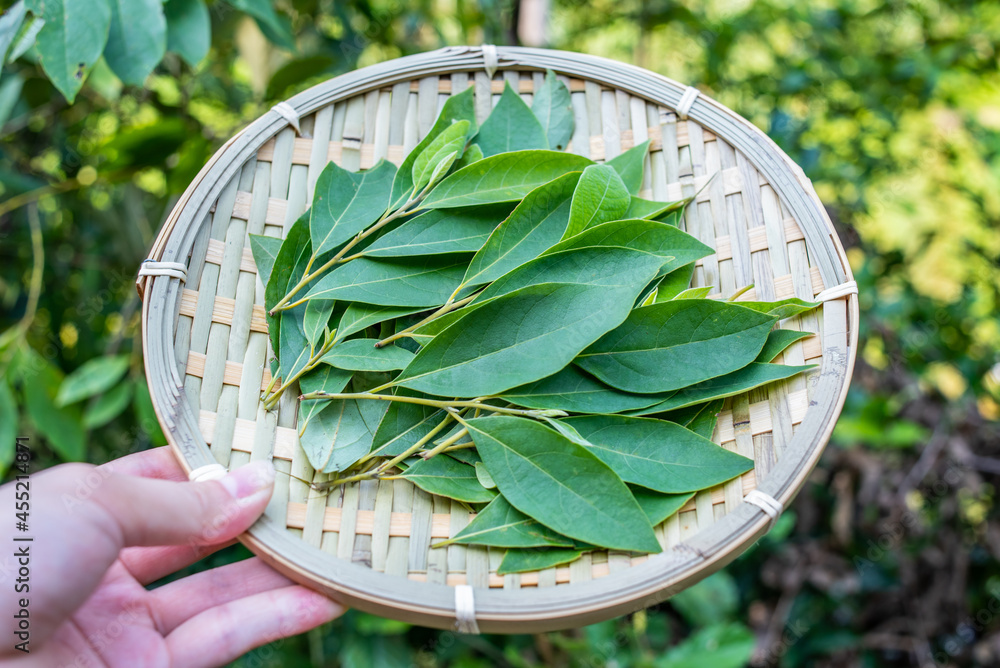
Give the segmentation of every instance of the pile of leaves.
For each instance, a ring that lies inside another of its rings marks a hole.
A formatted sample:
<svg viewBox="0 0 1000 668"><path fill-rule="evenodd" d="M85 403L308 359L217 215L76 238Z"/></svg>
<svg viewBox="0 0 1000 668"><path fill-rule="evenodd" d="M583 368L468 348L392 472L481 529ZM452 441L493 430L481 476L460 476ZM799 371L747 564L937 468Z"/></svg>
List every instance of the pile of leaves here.
<svg viewBox="0 0 1000 668"><path fill-rule="evenodd" d="M800 300L737 303L708 298L708 288L689 288L696 262L714 251L676 227L686 202L657 202L640 198L648 141L602 164L564 151L574 130L569 92L551 71L529 106L508 86L487 120L477 128L471 88L448 99L431 131L398 168L383 160L364 172L350 172L330 162L318 179L312 207L290 229L285 240L252 235L251 246L265 290L269 334L276 356L264 401L272 409L289 386L299 385L299 441L313 467L331 478L312 484L319 491L362 480L405 478L426 491L465 503L478 514L466 528L440 545L459 543L507 548L499 573L533 570L569 562L591 549L660 552L653 527L683 507L695 493L750 471L754 463L710 441L722 399L811 368L771 363L788 345L810 334L774 328L778 321L817 306Z"/></svg>

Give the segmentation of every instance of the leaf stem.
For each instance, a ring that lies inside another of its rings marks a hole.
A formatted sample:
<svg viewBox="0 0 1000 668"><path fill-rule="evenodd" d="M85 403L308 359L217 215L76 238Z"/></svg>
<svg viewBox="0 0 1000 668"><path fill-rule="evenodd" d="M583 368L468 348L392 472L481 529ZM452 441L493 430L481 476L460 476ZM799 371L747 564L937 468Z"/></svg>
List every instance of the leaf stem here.
<svg viewBox="0 0 1000 668"><path fill-rule="evenodd" d="M729 302L733 302L739 298L739 297L755 287L755 284L752 283L738 290L725 301Z"/></svg>
<svg viewBox="0 0 1000 668"><path fill-rule="evenodd" d="M453 417L453 413L449 413L438 425L416 443L401 454L386 462L379 466L378 471L384 472L392 468L409 457L415 454L429 442L443 429L448 425Z"/></svg>
<svg viewBox="0 0 1000 668"><path fill-rule="evenodd" d="M567 415L565 411L551 410L517 409L485 404L477 401L459 400L438 400L398 395L390 395L367 393L326 393L324 390L300 395L299 400L328 399L347 399L392 401L424 405L444 409L473 408L503 414L535 418L546 417L563 417Z"/></svg>
<svg viewBox="0 0 1000 668"><path fill-rule="evenodd" d="M449 300L443 306L417 323L380 341L375 344L375 348L381 348L398 339L408 336L421 327L441 316L459 308L469 303L477 297L479 292L456 302Z"/></svg>
<svg viewBox="0 0 1000 668"><path fill-rule="evenodd" d="M423 459L428 459L448 450L453 445L464 437L469 433L467 428L463 428L447 439L430 450L421 455Z"/></svg>

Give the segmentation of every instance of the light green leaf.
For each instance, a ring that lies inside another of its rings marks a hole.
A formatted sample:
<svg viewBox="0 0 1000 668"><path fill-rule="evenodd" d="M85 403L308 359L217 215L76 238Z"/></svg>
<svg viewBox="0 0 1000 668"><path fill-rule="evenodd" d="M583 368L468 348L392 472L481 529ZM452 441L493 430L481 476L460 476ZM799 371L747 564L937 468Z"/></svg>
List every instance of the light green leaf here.
<svg viewBox="0 0 1000 668"><path fill-rule="evenodd" d="M528 547L572 547L573 541L556 533L517 510L502 496L498 496L476 515L470 523L452 538L431 546L438 547L450 544L470 544L509 548ZM476 470L483 466L482 462L476 462Z"/></svg>
<svg viewBox="0 0 1000 668"><path fill-rule="evenodd" d="M605 162L605 165L612 168L617 172L629 193L635 195L641 190L644 178L644 166L650 144L648 140L636 146Z"/></svg>
<svg viewBox="0 0 1000 668"><path fill-rule="evenodd" d="M488 157L507 152L536 149L549 149L545 131L532 111L507 82L500 99L480 129L474 141L482 150L484 156Z"/></svg>
<svg viewBox="0 0 1000 668"><path fill-rule="evenodd" d="M392 208L397 208L405 202L407 198L415 194L414 189L412 168L418 156L445 130L457 122L464 120L470 123L468 135L474 134L476 127L474 99L474 89L471 87L448 98L429 133L417 145L404 160L397 172L393 183L391 196Z"/></svg>
<svg viewBox="0 0 1000 668"><path fill-rule="evenodd" d="M507 550L497 570L498 575L526 572L532 572L560 566L574 561L582 556L584 550L569 548L522 548Z"/></svg>
<svg viewBox="0 0 1000 668"><path fill-rule="evenodd" d="M380 306L362 303L352 302L347 307L340 320L336 335L335 341L339 341L352 334L363 330L371 326L385 321L407 316L420 312L423 308L384 306Z"/></svg>
<svg viewBox="0 0 1000 668"><path fill-rule="evenodd" d="M17 405L12 391L6 380L0 382L0 472L6 472L14 458L16 438L18 433L19 419Z"/></svg>
<svg viewBox="0 0 1000 668"><path fill-rule="evenodd" d="M698 631L675 647L670 649L655 661L655 668L703 668L706 664L706 657L711 657L711 668L739 668L748 665L754 650L756 640L752 632L742 624L732 624L713 626Z"/></svg>
<svg viewBox="0 0 1000 668"><path fill-rule="evenodd" d="M211 39L211 18L204 0L167 0L163 7L167 25L167 50L176 53L192 67L197 65L208 55Z"/></svg>
<svg viewBox="0 0 1000 668"><path fill-rule="evenodd" d="M6 63L13 63L35 45L38 34L44 25L45 21L41 16L35 14L28 17L24 22L7 54L6 59Z"/></svg>
<svg viewBox="0 0 1000 668"><path fill-rule="evenodd" d="M477 285L489 282L533 258L559 241L565 231L569 218L570 204L580 173L571 172L531 190L503 222L494 229L481 249L473 258L463 281L463 285Z"/></svg>
<svg viewBox="0 0 1000 668"><path fill-rule="evenodd" d="M359 371L371 371L375 372L402 369L413 359L414 354L396 346L388 345L381 348L376 348L377 339L352 339L337 344L321 358L321 362L338 368Z"/></svg>
<svg viewBox="0 0 1000 668"><path fill-rule="evenodd" d="M24 79L18 72L5 77L0 85L0 128L6 123L14 109L20 99L20 95L24 84Z"/></svg>
<svg viewBox="0 0 1000 668"><path fill-rule="evenodd" d="M629 205L623 217L628 218L657 219L665 214L682 210L689 201L688 199L672 202L663 202L647 200L632 195Z"/></svg>
<svg viewBox="0 0 1000 668"><path fill-rule="evenodd" d="M470 122L466 120L461 120L454 123L439 134L415 159L412 168L412 179L414 183L414 189L418 194L426 186L434 183L433 177L445 173L463 152L470 126Z"/></svg>
<svg viewBox="0 0 1000 668"><path fill-rule="evenodd" d="M317 180L310 222L310 234L314 253L318 256L334 249L374 223L386 212L396 171L395 165L381 158L372 168L361 172L351 172L331 161L321 173Z"/></svg>
<svg viewBox="0 0 1000 668"><path fill-rule="evenodd" d="M480 462L476 462L474 465L475 473L478 480L483 487L487 489L495 489L496 485L485 466Z"/></svg>
<svg viewBox="0 0 1000 668"><path fill-rule="evenodd" d="M429 459L419 461L408 468L401 476L408 480L428 493L446 497L469 503L491 502L497 494L483 487L478 479L474 468L449 457L436 456Z"/></svg>
<svg viewBox="0 0 1000 668"><path fill-rule="evenodd" d="M520 151L487 157L451 174L432 190L423 203L424 208L433 209L463 207L520 200L537 187L570 172L582 170L593 163L587 158L561 152L536 150L532 151Z"/></svg>
<svg viewBox="0 0 1000 668"><path fill-rule="evenodd" d="M59 389L56 399L56 406L63 407L104 392L110 389L122 379L129 367L129 355L124 355L97 357L85 363L66 377Z"/></svg>
<svg viewBox="0 0 1000 668"><path fill-rule="evenodd" d="M411 219L381 237L364 250L366 257L386 257L442 254L479 251L490 235L511 212L509 203L457 209L433 210Z"/></svg>
<svg viewBox="0 0 1000 668"><path fill-rule="evenodd" d="M629 206L630 196L625 185L614 169L606 165L592 165L584 169L572 198L569 221L564 238L573 236L589 228L603 223L620 219L624 216Z"/></svg>
<svg viewBox="0 0 1000 668"><path fill-rule="evenodd" d="M695 267L695 263L691 262L676 269L665 275L658 285L656 295L654 302L659 303L672 300L688 289L694 274Z"/></svg>
<svg viewBox="0 0 1000 668"><path fill-rule="evenodd" d="M477 144L471 144L466 150L459 160L456 161L453 166L456 171L465 167L484 158L482 150Z"/></svg>
<svg viewBox="0 0 1000 668"><path fill-rule="evenodd" d="M303 318L303 332L310 348L314 348L326 331L336 304L336 300L312 299L306 303Z"/></svg>
<svg viewBox="0 0 1000 668"><path fill-rule="evenodd" d="M442 305L459 285L467 267L467 260L460 257L448 256L432 256L428 257L402 257L389 260L359 258L342 265L320 279L307 294L307 298L318 298L357 301L369 304L390 306L429 307Z"/></svg>
<svg viewBox="0 0 1000 668"><path fill-rule="evenodd" d="M104 50L104 56L109 66L124 83L141 86L165 54L167 42L167 27L162 0L109 0L112 10L108 40Z"/></svg>
<svg viewBox="0 0 1000 668"><path fill-rule="evenodd" d="M629 486L634 497L651 523L655 527L677 512L689 501L694 497L694 493L674 494L664 494L636 486Z"/></svg>
<svg viewBox="0 0 1000 668"><path fill-rule="evenodd" d="M698 287L690 288L681 292L674 297L669 301L688 300L701 300L706 299L711 292L713 286L705 286L703 287Z"/></svg>
<svg viewBox="0 0 1000 668"><path fill-rule="evenodd" d="M813 332L804 332L792 330L776 329L770 332L764 346L754 361L764 363L771 362L780 354L795 342L814 336Z"/></svg>
<svg viewBox="0 0 1000 668"><path fill-rule="evenodd" d="M649 521L628 489L615 473L595 456L591 450L572 442L548 427L528 419L494 416L467 420L468 427L482 459L504 497L517 509L548 527L571 538L607 548L648 552L661 552Z"/></svg>
<svg viewBox="0 0 1000 668"><path fill-rule="evenodd" d="M306 394L323 391L333 395L342 392L352 378L353 373L327 365L321 365L300 377L299 382L299 387L302 394ZM299 405L298 424L300 436L304 431L306 426L312 417L328 405L328 400L302 400Z"/></svg>
<svg viewBox="0 0 1000 668"><path fill-rule="evenodd" d="M736 301L740 306L771 315L781 319L786 319L813 309L819 306L822 302L809 302L796 298L792 298L773 302L743 301Z"/></svg>
<svg viewBox="0 0 1000 668"><path fill-rule="evenodd" d="M676 494L698 491L720 484L752 469L753 461L725 449L677 424L661 420L613 415L590 415L563 419L592 444L591 452L601 459L625 481L664 493Z"/></svg>
<svg viewBox="0 0 1000 668"><path fill-rule="evenodd" d="M523 288L488 302L470 312L439 334L422 349L397 380L398 384L439 396L460 397L490 396L553 374L568 364L580 350L624 319L639 288L627 285L598 287L587 285L549 283Z"/></svg>
<svg viewBox="0 0 1000 668"><path fill-rule="evenodd" d="M331 400L309 420L300 437L300 443L311 465L317 470L327 473L345 470L367 454L372 446L374 429L370 427L357 400Z"/></svg>
<svg viewBox="0 0 1000 668"><path fill-rule="evenodd" d="M575 125L574 115L570 93L567 87L558 79L553 71L547 70L543 85L535 91L531 109L543 129L548 140L548 147L554 150L565 150L572 136Z"/></svg>
<svg viewBox="0 0 1000 668"><path fill-rule="evenodd" d="M133 384L129 382L123 382L106 392L84 411L83 420L83 427L88 430L102 427L120 415L131 403L133 392Z"/></svg>
<svg viewBox="0 0 1000 668"><path fill-rule="evenodd" d="M87 2L76 0L30 0L28 7L36 17L41 17L44 23L37 36L36 47L42 67L55 87L72 103L88 72L101 55L107 42L111 16L110 0L91 0Z"/></svg>
<svg viewBox="0 0 1000 668"><path fill-rule="evenodd" d="M257 269L262 284L266 286L268 282L279 251L282 245L282 239L263 235L249 234L249 238L251 250Z"/></svg>
<svg viewBox="0 0 1000 668"><path fill-rule="evenodd" d="M749 364L759 353L776 318L731 304L706 300L676 300L633 310L623 324L603 337L580 355L575 362L585 370L612 387L630 392L653 393L677 389L731 372Z"/></svg>
<svg viewBox="0 0 1000 668"><path fill-rule="evenodd" d="M505 400L519 406L534 409L555 409L575 413L609 414L644 408L659 402L664 395L647 394L643 395L625 393L611 388L571 365L546 378L508 390L500 395Z"/></svg>
<svg viewBox="0 0 1000 668"><path fill-rule="evenodd" d="M386 457L394 457L400 455L433 430L445 418L445 411L424 405L399 402L391 402L379 425L374 438L372 453ZM401 387L397 394L409 396L424 396Z"/></svg>
<svg viewBox="0 0 1000 668"><path fill-rule="evenodd" d="M23 0L19 0L11 6L0 17L0 66L6 61L6 56L20 29L26 15L26 8ZM0 468L4 468L2 458L0 458ZM5 447L6 443L0 446Z"/></svg>

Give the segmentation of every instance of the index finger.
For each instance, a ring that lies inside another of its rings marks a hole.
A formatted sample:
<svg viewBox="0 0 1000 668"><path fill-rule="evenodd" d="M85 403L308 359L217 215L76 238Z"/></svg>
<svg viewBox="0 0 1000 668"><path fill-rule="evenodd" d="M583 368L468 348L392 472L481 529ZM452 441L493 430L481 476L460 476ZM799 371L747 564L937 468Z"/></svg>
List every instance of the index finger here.
<svg viewBox="0 0 1000 668"><path fill-rule="evenodd" d="M178 461L170 446L161 446L155 448L127 455L118 459L102 464L97 468L110 472L146 478L160 479L172 481L186 481L188 477Z"/></svg>

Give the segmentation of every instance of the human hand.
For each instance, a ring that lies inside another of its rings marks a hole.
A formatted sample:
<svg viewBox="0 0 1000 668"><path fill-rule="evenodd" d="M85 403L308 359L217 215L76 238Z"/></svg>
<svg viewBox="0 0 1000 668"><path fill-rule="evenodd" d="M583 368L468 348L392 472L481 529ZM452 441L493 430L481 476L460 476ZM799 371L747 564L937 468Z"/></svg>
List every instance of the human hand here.
<svg viewBox="0 0 1000 668"><path fill-rule="evenodd" d="M0 658L17 666L197 667L222 665L263 644L303 632L341 615L344 608L322 595L295 584L255 558L206 571L149 591L144 586L180 569L231 543L261 515L273 490L274 470L270 462L256 462L239 468L219 481L190 483L168 447L133 454L98 467L82 464L64 464L31 476L30 543L17 543L7 537L0 558L0 626L4 627ZM21 598L29 598L30 640L28 655L14 649L17 637L8 632ZM19 566L14 551L24 545L30 546L30 592L15 592ZM14 483L0 487L0 509L15 510Z"/></svg>

